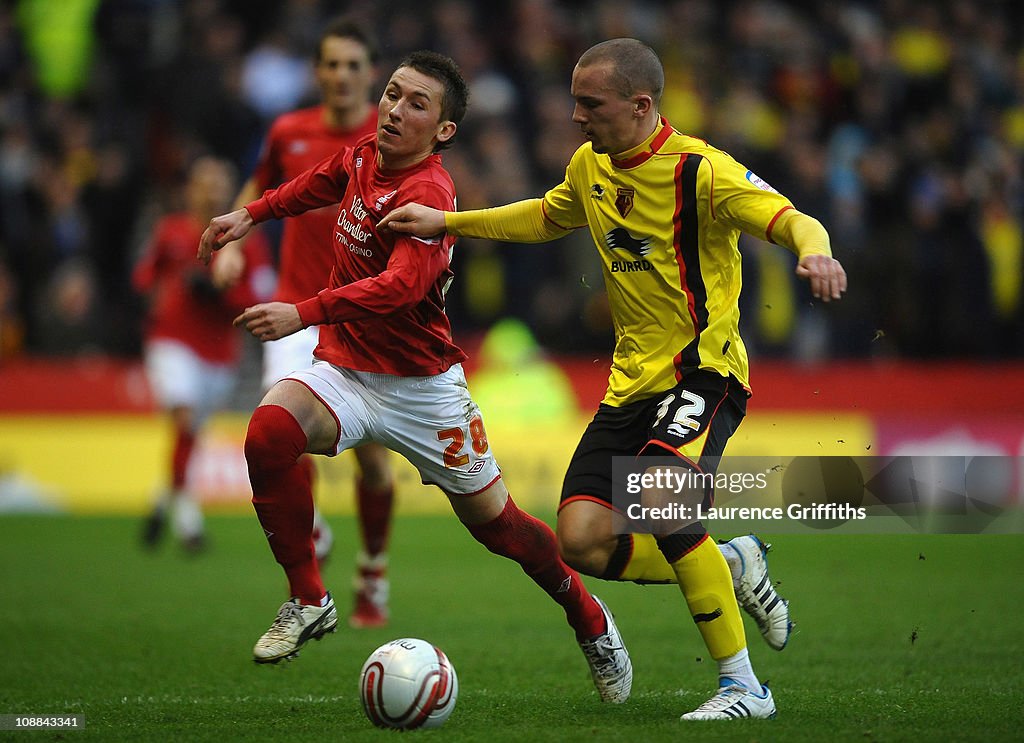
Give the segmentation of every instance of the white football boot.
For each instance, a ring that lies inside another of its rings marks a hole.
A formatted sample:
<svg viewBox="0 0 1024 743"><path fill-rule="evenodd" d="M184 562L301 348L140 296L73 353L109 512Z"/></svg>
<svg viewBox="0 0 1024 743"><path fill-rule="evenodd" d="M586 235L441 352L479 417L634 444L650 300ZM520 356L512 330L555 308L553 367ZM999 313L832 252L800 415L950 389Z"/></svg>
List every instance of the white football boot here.
<svg viewBox="0 0 1024 743"><path fill-rule="evenodd" d="M793 626L789 612L789 602L778 595L769 576L766 555L772 545L762 543L754 534L735 538L720 545L733 577L734 590L740 607L755 620L764 639L772 649L781 650L786 646Z"/></svg>
<svg viewBox="0 0 1024 743"><path fill-rule="evenodd" d="M588 640L579 641L579 645L585 656L590 667L593 681L602 701L614 703L623 703L629 698L632 684L632 667L629 655L623 643L612 615L605 604L595 596L593 598L603 612L607 627L605 632Z"/></svg>
<svg viewBox="0 0 1024 743"><path fill-rule="evenodd" d="M334 602L329 592L326 606L301 605L296 597L283 604L270 628L258 640L253 651L255 663L276 663L283 659L289 659L297 657L299 649L310 639L320 640L325 634L335 631L338 621Z"/></svg>
<svg viewBox="0 0 1024 743"><path fill-rule="evenodd" d="M776 716L776 708L770 689L762 685L759 694L730 678L722 678L717 693L693 711L682 715L679 719L688 721L725 720L747 718L771 719Z"/></svg>

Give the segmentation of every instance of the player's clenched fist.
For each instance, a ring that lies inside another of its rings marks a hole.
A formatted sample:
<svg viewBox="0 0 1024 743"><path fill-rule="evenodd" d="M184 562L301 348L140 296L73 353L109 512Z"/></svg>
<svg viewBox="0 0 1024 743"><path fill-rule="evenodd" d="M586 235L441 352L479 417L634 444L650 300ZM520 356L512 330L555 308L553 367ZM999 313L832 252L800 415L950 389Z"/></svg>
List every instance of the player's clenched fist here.
<svg viewBox="0 0 1024 743"><path fill-rule="evenodd" d="M240 315L234 319L233 325L237 327L243 327L260 341L267 341L276 340L296 332L303 327L297 308L294 304L279 302L271 302L255 305L248 308Z"/></svg>
<svg viewBox="0 0 1024 743"><path fill-rule="evenodd" d="M213 218L201 238L196 257L205 264L209 264L213 252L230 242L238 239L246 235L253 225L252 217L246 209L242 208L224 215Z"/></svg>

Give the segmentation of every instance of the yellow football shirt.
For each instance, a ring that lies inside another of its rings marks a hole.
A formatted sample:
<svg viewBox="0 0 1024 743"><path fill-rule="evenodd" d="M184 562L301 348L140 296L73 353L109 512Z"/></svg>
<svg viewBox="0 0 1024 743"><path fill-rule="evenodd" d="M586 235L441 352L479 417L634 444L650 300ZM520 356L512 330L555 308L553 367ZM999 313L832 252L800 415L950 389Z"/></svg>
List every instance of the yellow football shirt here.
<svg viewBox="0 0 1024 743"><path fill-rule="evenodd" d="M738 329L741 276L738 240L741 230L770 241L773 222L791 203L726 153L699 139L675 132L664 119L650 138L636 148L615 158L594 153L589 143L579 147L568 165L564 182L544 195L543 206L546 219L564 228L588 225L601 258L616 339L608 391L603 402L616 406L651 396L675 385L688 370L707 369L734 376L748 386L748 357Z"/></svg>
<svg viewBox="0 0 1024 743"><path fill-rule="evenodd" d="M686 373L700 368L733 375L748 388L748 357L738 329L742 265L737 243L741 231L772 242L772 229L781 214L793 208L791 202L726 153L697 138L680 134L663 119L648 139L630 151L612 157L594 153L589 142L579 147L567 166L565 180L539 200L486 210L446 214L449 233L495 238L548 240L587 225L601 259L616 338L608 389L603 402L616 407L652 396L674 386ZM536 226L529 217L535 203L540 203L547 226Z"/></svg>

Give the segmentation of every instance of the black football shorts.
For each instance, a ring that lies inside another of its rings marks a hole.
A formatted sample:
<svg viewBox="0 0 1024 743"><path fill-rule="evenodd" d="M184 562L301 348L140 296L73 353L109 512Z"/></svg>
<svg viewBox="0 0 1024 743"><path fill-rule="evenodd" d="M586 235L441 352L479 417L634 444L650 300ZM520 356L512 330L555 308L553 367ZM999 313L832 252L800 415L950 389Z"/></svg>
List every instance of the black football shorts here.
<svg viewBox="0 0 1024 743"><path fill-rule="evenodd" d="M701 370L689 375L674 387L651 397L620 407L602 404L582 436L568 467L563 483L560 507L572 500L583 499L598 501L611 507L612 502L612 458L620 456L678 456L703 471L714 471L728 440L737 429L745 414L748 392L733 376L724 377L713 371Z"/></svg>

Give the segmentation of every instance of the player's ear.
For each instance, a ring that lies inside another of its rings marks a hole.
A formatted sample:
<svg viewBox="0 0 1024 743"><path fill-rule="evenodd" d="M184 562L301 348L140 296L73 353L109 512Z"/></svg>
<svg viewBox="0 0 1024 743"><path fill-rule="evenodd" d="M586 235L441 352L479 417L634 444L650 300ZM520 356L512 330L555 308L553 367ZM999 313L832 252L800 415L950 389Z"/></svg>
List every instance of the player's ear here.
<svg viewBox="0 0 1024 743"><path fill-rule="evenodd" d="M642 118L648 114L652 109L654 105L652 97L646 94L640 94L633 97L633 114L638 118Z"/></svg>
<svg viewBox="0 0 1024 743"><path fill-rule="evenodd" d="M439 143L445 143L454 137L457 129L457 123L447 120L440 123L436 138Z"/></svg>

